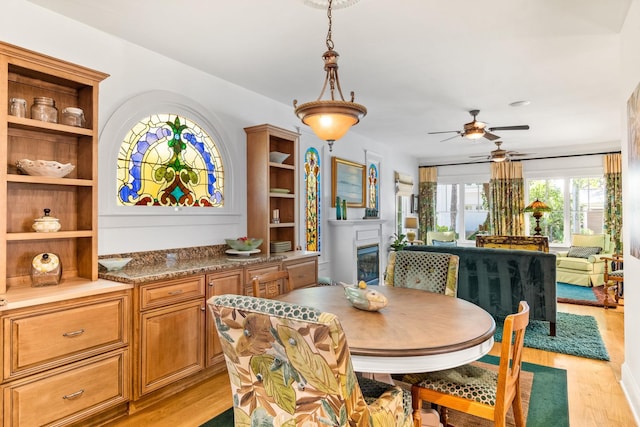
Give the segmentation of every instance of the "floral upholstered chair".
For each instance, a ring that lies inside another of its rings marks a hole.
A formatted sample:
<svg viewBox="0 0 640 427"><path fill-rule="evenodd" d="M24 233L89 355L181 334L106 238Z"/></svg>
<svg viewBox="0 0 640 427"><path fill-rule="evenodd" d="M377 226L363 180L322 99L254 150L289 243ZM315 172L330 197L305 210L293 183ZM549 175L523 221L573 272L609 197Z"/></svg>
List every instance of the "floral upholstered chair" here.
<svg viewBox="0 0 640 427"><path fill-rule="evenodd" d="M236 295L224 295L210 298L208 305L214 316L217 331L224 353L233 395L234 418L236 427L253 425L293 427L298 426L412 426L411 403L410 394L396 386L358 377L354 373L345 334L336 316L308 307L272 300Z"/></svg>
<svg viewBox="0 0 640 427"><path fill-rule="evenodd" d="M386 275L385 284L391 286L420 289L450 296L457 296L458 273L459 267L459 256L445 253L418 251L399 251L390 253Z"/></svg>

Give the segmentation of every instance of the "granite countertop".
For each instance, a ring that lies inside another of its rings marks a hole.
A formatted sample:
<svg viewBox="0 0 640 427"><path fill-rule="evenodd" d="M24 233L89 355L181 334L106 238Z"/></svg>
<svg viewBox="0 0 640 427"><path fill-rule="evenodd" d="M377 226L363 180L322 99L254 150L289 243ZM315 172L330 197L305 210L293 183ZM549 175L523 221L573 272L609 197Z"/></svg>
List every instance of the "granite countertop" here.
<svg viewBox="0 0 640 427"><path fill-rule="evenodd" d="M112 255L100 258L119 257L130 257L135 258L121 270L115 271L108 271L100 265L99 272L99 278L129 284L141 284L161 280L165 280L199 274L205 274L228 269L242 268L247 265L271 262L280 262L286 259L314 255L319 253L303 251L296 251L269 255L259 254L248 256L241 256L227 255L222 251L197 248L174 251L155 251L142 254L140 253Z"/></svg>

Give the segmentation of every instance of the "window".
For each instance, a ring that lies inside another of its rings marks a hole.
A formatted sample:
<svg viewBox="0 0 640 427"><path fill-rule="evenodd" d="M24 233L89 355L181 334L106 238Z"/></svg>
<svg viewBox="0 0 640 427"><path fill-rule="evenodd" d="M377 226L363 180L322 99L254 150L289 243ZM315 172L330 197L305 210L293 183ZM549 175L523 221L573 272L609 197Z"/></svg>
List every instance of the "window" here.
<svg viewBox="0 0 640 427"><path fill-rule="evenodd" d="M570 182L571 193L570 224L571 234L592 234L603 233L604 213L604 201L605 187L604 178L590 177L592 178L573 178Z"/></svg>
<svg viewBox="0 0 640 427"><path fill-rule="evenodd" d="M223 191L224 175L221 158L214 140L197 124L188 118L174 114L158 113L141 119L130 128L121 144L117 160L117 204L125 206L165 206L222 207L224 203Z"/></svg>
<svg viewBox="0 0 640 427"><path fill-rule="evenodd" d="M590 234L603 232L604 204L605 183L603 177L575 177L573 178L541 179L531 179L527 181L529 201L538 198L549 206L553 211L544 214L540 221L541 234L549 237L550 243L569 244L571 234ZM535 220L529 217L529 235L534 234Z"/></svg>
<svg viewBox="0 0 640 427"><path fill-rule="evenodd" d="M468 183L464 185L464 222L465 240L475 240L475 234L487 232L489 221L488 200L487 196L489 187L488 183Z"/></svg>
<svg viewBox="0 0 640 427"><path fill-rule="evenodd" d="M436 212L436 231L457 231L458 206L458 184L438 184L437 189Z"/></svg>

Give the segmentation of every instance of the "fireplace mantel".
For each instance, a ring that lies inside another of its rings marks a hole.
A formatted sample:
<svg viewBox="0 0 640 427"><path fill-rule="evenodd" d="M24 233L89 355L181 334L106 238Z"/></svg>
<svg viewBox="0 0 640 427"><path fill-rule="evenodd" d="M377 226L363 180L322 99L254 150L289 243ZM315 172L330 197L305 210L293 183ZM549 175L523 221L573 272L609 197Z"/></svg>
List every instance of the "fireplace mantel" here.
<svg viewBox="0 0 640 427"><path fill-rule="evenodd" d="M359 219L355 220L328 220L331 237L331 262L332 280L348 283L356 283L357 279L357 248L366 246L377 245L382 255L382 226L385 220L377 219ZM382 271L382 262L380 262L379 271Z"/></svg>

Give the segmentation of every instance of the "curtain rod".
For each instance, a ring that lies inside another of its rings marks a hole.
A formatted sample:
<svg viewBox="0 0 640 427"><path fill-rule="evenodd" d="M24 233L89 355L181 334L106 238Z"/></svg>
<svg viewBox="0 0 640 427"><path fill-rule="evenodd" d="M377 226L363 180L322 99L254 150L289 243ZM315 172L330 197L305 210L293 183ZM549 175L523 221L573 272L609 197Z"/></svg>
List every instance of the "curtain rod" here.
<svg viewBox="0 0 640 427"><path fill-rule="evenodd" d="M524 159L514 160L517 161L539 160L548 159L552 159L572 157L579 157L586 156L601 155L614 154L621 153L621 151L612 151L610 152L590 153L570 155L563 155L544 157L539 157ZM419 168L424 168L445 166L468 165L476 164L491 163L490 159L485 161L470 162L458 163L453 163L434 165L420 165Z"/></svg>

